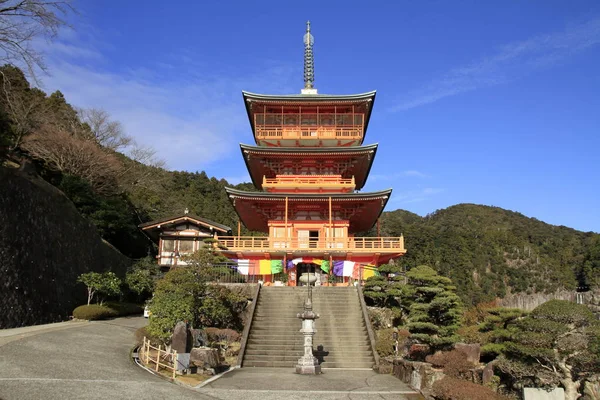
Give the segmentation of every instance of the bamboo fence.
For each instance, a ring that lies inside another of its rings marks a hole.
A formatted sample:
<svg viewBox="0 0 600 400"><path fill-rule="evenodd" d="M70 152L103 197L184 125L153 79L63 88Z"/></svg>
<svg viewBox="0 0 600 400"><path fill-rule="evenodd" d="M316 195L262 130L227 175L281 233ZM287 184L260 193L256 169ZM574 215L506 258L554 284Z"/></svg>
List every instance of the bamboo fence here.
<svg viewBox="0 0 600 400"><path fill-rule="evenodd" d="M162 348L162 346L155 347L150 344L150 340L144 337L142 346L140 347L139 357L148 369L149 368L153 368L157 373L161 367L172 372L172 379L175 379L177 368L177 351L170 352ZM155 365L152 367L151 364Z"/></svg>

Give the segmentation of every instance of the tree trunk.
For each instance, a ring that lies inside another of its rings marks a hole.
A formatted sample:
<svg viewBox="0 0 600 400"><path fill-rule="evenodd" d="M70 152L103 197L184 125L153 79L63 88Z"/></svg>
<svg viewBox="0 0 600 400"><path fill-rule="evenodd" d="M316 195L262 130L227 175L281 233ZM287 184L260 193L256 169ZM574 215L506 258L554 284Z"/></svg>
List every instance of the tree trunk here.
<svg viewBox="0 0 600 400"><path fill-rule="evenodd" d="M564 386L565 392L565 400L576 400L582 396L578 393L579 386L580 388L581 382L579 381L574 381L568 378L566 378L561 380L562 385Z"/></svg>

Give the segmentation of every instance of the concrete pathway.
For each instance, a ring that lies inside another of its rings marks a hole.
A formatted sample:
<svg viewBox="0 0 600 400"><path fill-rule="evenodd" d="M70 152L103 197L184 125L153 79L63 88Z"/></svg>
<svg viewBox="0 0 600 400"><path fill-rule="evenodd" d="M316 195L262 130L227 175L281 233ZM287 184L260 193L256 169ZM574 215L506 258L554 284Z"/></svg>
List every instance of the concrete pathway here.
<svg viewBox="0 0 600 400"><path fill-rule="evenodd" d="M234 400L259 399L263 400L278 399L355 399L381 399L409 400L423 399L419 394L391 375L381 375L369 370L357 370L325 369L321 375L313 376L297 375L292 368L242 368L228 373L203 387L201 392L217 398Z"/></svg>
<svg viewBox="0 0 600 400"><path fill-rule="evenodd" d="M106 321L56 324L2 331L2 336L5 342L0 348L0 399L5 400L28 399L58 399L63 400L80 399L210 399L186 388L176 385L152 375L136 366L128 355L134 343L133 334L137 328L145 325L146 321L139 317ZM17 339L8 342L7 338Z"/></svg>
<svg viewBox="0 0 600 400"><path fill-rule="evenodd" d="M284 398L288 400L317 398L326 400L341 399L365 400L376 399L418 399L417 394L392 376L379 375L369 370L326 370L320 376L299 376L290 369L247 368L233 371L201 388L193 389L184 387L168 382L141 369L132 362L129 354L134 342L133 333L147 322L144 318L135 317L95 322L69 322L5 330L0 330L0 400L32 399L57 399L61 400L80 399L176 399L271 400Z"/></svg>

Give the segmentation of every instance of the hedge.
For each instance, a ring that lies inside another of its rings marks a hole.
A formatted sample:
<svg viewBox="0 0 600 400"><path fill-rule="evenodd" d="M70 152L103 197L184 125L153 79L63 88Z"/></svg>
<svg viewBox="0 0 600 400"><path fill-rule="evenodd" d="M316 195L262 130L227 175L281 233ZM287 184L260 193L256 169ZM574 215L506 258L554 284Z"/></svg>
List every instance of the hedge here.
<svg viewBox="0 0 600 400"><path fill-rule="evenodd" d="M440 400L463 400L467 399L472 400L508 400L508 398L497 393L491 389L474 383L446 376L442 379L435 382L432 388L434 398Z"/></svg>
<svg viewBox="0 0 600 400"><path fill-rule="evenodd" d="M88 320L99 320L135 314L140 314L143 312L143 308L137 304L127 303L107 302L102 305L98 304L84 305L80 306L73 310L73 317L77 319Z"/></svg>

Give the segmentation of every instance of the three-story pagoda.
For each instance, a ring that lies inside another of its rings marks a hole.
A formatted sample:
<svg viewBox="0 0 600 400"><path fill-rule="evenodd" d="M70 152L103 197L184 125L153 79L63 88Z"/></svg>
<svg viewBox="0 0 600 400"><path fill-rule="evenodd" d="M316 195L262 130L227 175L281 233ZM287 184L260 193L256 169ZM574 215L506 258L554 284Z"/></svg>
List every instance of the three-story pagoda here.
<svg viewBox="0 0 600 400"><path fill-rule="evenodd" d="M319 281L327 282L325 275L343 276L345 281L366 276L365 272L405 253L403 237L356 237L357 233L368 231L373 227L383 210L391 194L391 189L374 192L357 192L364 186L377 150L377 144L363 145L376 94L376 91L352 95L320 95L314 87L313 40L308 22L305 36L304 79L305 85L300 94L284 95L268 95L243 92L244 101L254 136L255 145L239 145L253 183L262 192L252 192L226 188L227 193L244 225L250 230L268 233L268 237L219 237L219 243L226 255L237 260L241 270L251 275L260 275L263 280L270 281L274 273L289 272L288 285L295 285L299 276L304 272L317 270Z"/></svg>

